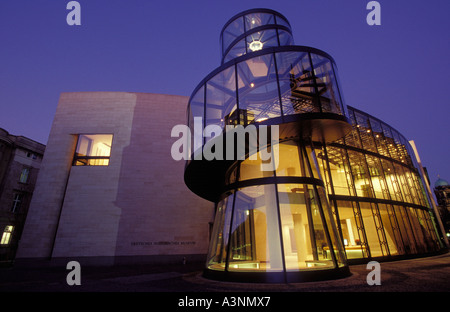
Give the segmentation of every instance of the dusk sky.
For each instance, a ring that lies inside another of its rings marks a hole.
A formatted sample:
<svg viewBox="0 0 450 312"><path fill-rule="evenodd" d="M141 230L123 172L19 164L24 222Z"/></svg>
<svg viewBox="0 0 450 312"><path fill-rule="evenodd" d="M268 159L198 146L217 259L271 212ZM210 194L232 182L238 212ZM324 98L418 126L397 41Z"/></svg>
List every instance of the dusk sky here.
<svg viewBox="0 0 450 312"><path fill-rule="evenodd" d="M450 125L449 121L450 65L450 0L379 0L381 7L381 26L369 26L366 21L368 0L182 0L161 1L149 0L81 0L81 26L69 26L66 22L68 0L0 0L0 127L15 135L23 135L46 145L60 93L82 91L121 91L158 93L190 96L197 84L210 72L220 65L219 34L224 24L237 13L252 8L267 8L275 10L286 16L291 23L295 44L318 48L330 54L336 60L346 104L362 110L388 123L410 140L415 140L423 164L427 167L432 184L437 180L437 175L450 182ZM166 140L173 140L168 132Z"/></svg>

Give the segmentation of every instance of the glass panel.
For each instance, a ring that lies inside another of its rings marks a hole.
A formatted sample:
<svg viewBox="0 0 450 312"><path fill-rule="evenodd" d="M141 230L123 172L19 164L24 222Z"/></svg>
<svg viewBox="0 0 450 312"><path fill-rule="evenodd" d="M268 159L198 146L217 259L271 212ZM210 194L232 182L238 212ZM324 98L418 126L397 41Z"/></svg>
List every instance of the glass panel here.
<svg viewBox="0 0 450 312"><path fill-rule="evenodd" d="M107 134L103 135L97 134L99 135L79 135L78 143L77 145L76 152L77 156L110 156L111 147L112 139L112 135Z"/></svg>
<svg viewBox="0 0 450 312"><path fill-rule="evenodd" d="M223 129L225 124L237 124L236 111L237 107L236 100L235 67L232 66L222 71L211 79L207 84L206 105L206 118L205 127L209 125L218 125Z"/></svg>
<svg viewBox="0 0 450 312"><path fill-rule="evenodd" d="M400 161L404 160L403 158L404 154L403 149L401 142L399 133L395 130L391 128L391 131L393 139L393 143L395 151L396 152L392 154L392 157L397 160Z"/></svg>
<svg viewBox="0 0 450 312"><path fill-rule="evenodd" d="M387 207L387 205L383 204L378 204L381 219L383 224L386 241L389 251L390 255L404 254L403 245L400 234L397 222L391 206Z"/></svg>
<svg viewBox="0 0 450 312"><path fill-rule="evenodd" d="M231 43L240 35L244 33L244 26L243 17L240 17L232 22L223 32L222 37L223 43L222 50L222 54L226 50Z"/></svg>
<svg viewBox="0 0 450 312"><path fill-rule="evenodd" d="M368 247L363 229L364 229L363 224L360 213L358 207L355 202L345 201L337 201L338 208L340 221L340 226L347 258L350 259L360 258L364 258L368 257Z"/></svg>
<svg viewBox="0 0 450 312"><path fill-rule="evenodd" d="M314 73L316 80L316 84L318 95L320 99L321 107L323 112L330 112L338 114L343 114L341 107L339 92L337 88L337 85L332 66L331 61L328 59L319 55L311 53L311 59L313 63Z"/></svg>
<svg viewBox="0 0 450 312"><path fill-rule="evenodd" d="M224 63L233 59L240 56L244 55L246 52L246 42L243 38L242 40L238 41L229 51L224 59Z"/></svg>
<svg viewBox="0 0 450 312"><path fill-rule="evenodd" d="M349 118L352 125L352 131L348 133L345 137L345 142L347 145L359 148L362 148L361 143L359 137L359 132L357 123L354 114L354 112L350 107L349 112Z"/></svg>
<svg viewBox="0 0 450 312"><path fill-rule="evenodd" d="M21 207L21 205L24 199L24 194L22 193L14 193L12 205L11 210L11 212L16 213L18 212Z"/></svg>
<svg viewBox="0 0 450 312"><path fill-rule="evenodd" d="M240 189L236 194L230 241L231 245L230 250L228 271L283 271L281 252L279 221L275 189L275 185L265 185L263 186L255 186Z"/></svg>
<svg viewBox="0 0 450 312"><path fill-rule="evenodd" d="M226 261L228 249L228 244L230 225L234 194L232 194L221 201L217 205L216 215L214 225L213 231L209 248L207 266L209 269L220 270L225 270Z"/></svg>
<svg viewBox="0 0 450 312"><path fill-rule="evenodd" d="M290 26L288 22L283 18L279 16L275 16L276 20L276 24L279 25L285 26L289 28L290 28Z"/></svg>
<svg viewBox="0 0 450 312"><path fill-rule="evenodd" d="M422 230L424 236L424 240L426 247L426 251L428 252L432 252L437 250L438 249L433 236L430 230L430 227L425 216L426 211L419 209L415 209L415 214L416 212L418 222Z"/></svg>
<svg viewBox="0 0 450 312"><path fill-rule="evenodd" d="M384 177L384 173L379 159L373 156L369 155L365 155L367 162L370 175L374 192L375 197L381 199L390 199L389 195L389 191Z"/></svg>
<svg viewBox="0 0 450 312"><path fill-rule="evenodd" d="M442 242L438 237L437 229L435 225L434 217L430 211L422 210L423 219L426 223L428 227L429 231L430 239L434 242L434 246L435 250L439 250L438 249L443 247Z"/></svg>
<svg viewBox="0 0 450 312"><path fill-rule="evenodd" d="M188 120L191 136L191 146L190 153L193 153L198 150L201 152L201 148L203 144L204 112L204 86L202 86L192 98L189 104L189 120ZM194 120L195 116L201 118L201 124L194 125ZM194 157L190 158L194 160ZM194 128L196 125L197 129Z"/></svg>
<svg viewBox="0 0 450 312"><path fill-rule="evenodd" d="M7 245L9 244L11 240L11 236L14 228L14 226L10 225L8 225L6 226L5 227L0 241L0 245Z"/></svg>
<svg viewBox="0 0 450 312"><path fill-rule="evenodd" d="M404 170L403 166L401 166L395 163L393 163L395 171L397 175L397 181L399 182L403 197L403 201L411 203L413 202L412 198L411 191L407 183L405 173L404 175Z"/></svg>
<svg viewBox="0 0 450 312"><path fill-rule="evenodd" d="M377 149L380 154L388 157L390 156L388 150L386 143L386 139L385 139L382 127L380 122L374 119L370 118L370 122Z"/></svg>
<svg viewBox="0 0 450 312"><path fill-rule="evenodd" d="M341 84L339 76L339 73L335 64L332 64L336 84L336 88L339 94L339 97L341 105L341 109L343 109L343 113L345 116L349 116L349 111L347 106L345 102L344 92L342 88L341 87L340 88Z"/></svg>
<svg viewBox="0 0 450 312"><path fill-rule="evenodd" d="M419 201L420 199L421 205L422 205L429 208L430 207L424 187L421 179L418 173L413 173L411 176L412 179L415 186L418 191Z"/></svg>
<svg viewBox="0 0 450 312"><path fill-rule="evenodd" d="M93 134L91 135L79 135L76 150L74 165L78 166L87 165L95 165L100 166L109 164L109 160L111 149L113 135L109 134Z"/></svg>
<svg viewBox="0 0 450 312"><path fill-rule="evenodd" d="M240 166L239 179L241 181L251 179L269 177L273 177L273 171L267 170L267 168L263 169L263 165L266 167L270 166L270 162L272 157L268 160L262 160L261 150L254 157L250 157L246 159L242 162ZM271 150L264 148L263 155L271 155Z"/></svg>
<svg viewBox="0 0 450 312"><path fill-rule="evenodd" d="M413 173L407 168L403 168L404 176L405 176L408 187L411 193L412 198L412 202L419 205L423 205L423 204L420 199L420 194L416 187L416 186L413 179Z"/></svg>
<svg viewBox="0 0 450 312"><path fill-rule="evenodd" d="M330 170L334 193L337 195L346 195L355 196L353 188L353 181L351 175L351 171L348 164L348 161L345 150L343 149L331 146L326 146Z"/></svg>
<svg viewBox="0 0 450 312"><path fill-rule="evenodd" d="M238 174L240 163L236 163L228 169L225 175L225 184L228 185L237 182Z"/></svg>
<svg viewBox="0 0 450 312"><path fill-rule="evenodd" d="M317 147L316 145L315 149L315 153L320 171L320 173L323 183L324 181L325 188L328 193L329 194L333 194L332 184L331 182L331 178L329 174L330 170L326 156L326 151L324 147Z"/></svg>
<svg viewBox="0 0 450 312"><path fill-rule="evenodd" d="M305 164L305 172L309 174L307 176L319 179L319 165L316 158L315 151L309 146L305 146L303 154L303 160Z"/></svg>
<svg viewBox="0 0 450 312"><path fill-rule="evenodd" d="M389 191L389 195L392 199L390 200L403 201L403 198L401 192L400 186L398 182L394 167L392 162L381 158L380 159L384 171L384 175Z"/></svg>
<svg viewBox="0 0 450 312"><path fill-rule="evenodd" d="M372 211L371 204L364 202L359 202L361 213L362 219L364 224L364 228L368 243L370 249L370 253L372 257L383 256L383 254L378 236L377 228L375 224L374 217Z"/></svg>
<svg viewBox="0 0 450 312"><path fill-rule="evenodd" d="M294 41L291 34L283 30L278 29L279 42L280 46L284 46L293 45L294 43Z"/></svg>
<svg viewBox="0 0 450 312"><path fill-rule="evenodd" d="M374 197L369 174L364 155L360 153L348 150L349 159L350 161L350 165L357 194L357 196L364 197Z"/></svg>
<svg viewBox="0 0 450 312"><path fill-rule="evenodd" d="M410 220L413 231L416 241L417 248L419 253L423 253L427 252L427 251L424 234L424 230L418 219L417 215L414 208L410 207L406 208L409 215Z"/></svg>
<svg viewBox="0 0 450 312"><path fill-rule="evenodd" d="M404 144L403 143L403 138L396 130L392 129L391 130L391 131L393 135L396 148L397 152L397 160L402 162L405 163L406 163L406 156L407 156L406 152L406 148Z"/></svg>
<svg viewBox="0 0 450 312"><path fill-rule="evenodd" d="M308 53L304 52L285 52L281 53L277 53L276 58L279 80L280 90L282 101L283 114L288 115L300 113L316 112L320 112L316 99L311 67L309 59Z"/></svg>
<svg viewBox="0 0 450 312"><path fill-rule="evenodd" d="M319 186L315 186L316 191L322 207L321 213L322 211L323 213L321 217L327 228L327 235L329 235L328 239L330 240L330 245L332 249L333 247L334 256L336 260L338 266L342 266L346 264L346 260L342 243L339 234L338 235L335 219L332 215L331 208L328 202L328 198L324 188Z"/></svg>
<svg viewBox="0 0 450 312"><path fill-rule="evenodd" d="M251 13L253 14L246 15L245 18L245 27L246 31L248 31L254 28L265 25L274 24L275 24L275 22L274 15L269 13Z"/></svg>
<svg viewBox="0 0 450 312"><path fill-rule="evenodd" d="M28 181L29 174L30 172L30 168L23 168L21 172L20 179L19 177L19 182L23 183L27 183Z"/></svg>
<svg viewBox="0 0 450 312"><path fill-rule="evenodd" d="M274 64L272 54L252 58L244 62L238 63L238 76L239 98L239 104L240 112L243 116L244 125L255 122L263 121L269 118L277 117L281 115L279 101Z"/></svg>
<svg viewBox="0 0 450 312"><path fill-rule="evenodd" d="M401 162L407 165L412 166L414 165L410 155L409 152L409 147L410 145L408 141L402 136L400 136L401 142L401 151L402 155Z"/></svg>
<svg viewBox="0 0 450 312"><path fill-rule="evenodd" d="M370 203L371 208L375 226L377 231L378 238L383 256L388 256L389 254L389 241L387 239L385 232L380 209L378 204L376 203Z"/></svg>
<svg viewBox="0 0 450 312"><path fill-rule="evenodd" d="M385 138L385 144L388 150L389 156L395 159L398 159L397 151L395 142L392 135L391 128L386 125L387 124L382 124L382 127Z"/></svg>
<svg viewBox="0 0 450 312"><path fill-rule="evenodd" d="M278 186L278 190L283 238L283 244L285 256L286 269L289 271L295 271L309 269L317 269L334 267L330 251L330 243L325 232L326 230L321 218L319 208L318 201L313 190L312 186L299 184L282 184Z"/></svg>
<svg viewBox="0 0 450 312"><path fill-rule="evenodd" d="M402 238L405 249L406 254L412 254L417 253L416 248L415 240L412 232L410 222L407 214L404 207L395 205L394 210L398 223L400 227L401 233Z"/></svg>
<svg viewBox="0 0 450 312"><path fill-rule="evenodd" d="M360 136L362 144L364 149L374 152L378 152L377 151L372 133L372 130L368 121L367 116L361 114L357 112L355 112L356 121Z"/></svg>
<svg viewBox="0 0 450 312"><path fill-rule="evenodd" d="M278 166L276 170L276 176L309 176L305 170L304 166L301 166L300 161L298 144L294 141L289 141L278 144L279 148L278 154L279 156Z"/></svg>
<svg viewBox="0 0 450 312"><path fill-rule="evenodd" d="M109 159L99 159L81 158L77 158L75 161L74 165L77 166L108 166L109 164Z"/></svg>

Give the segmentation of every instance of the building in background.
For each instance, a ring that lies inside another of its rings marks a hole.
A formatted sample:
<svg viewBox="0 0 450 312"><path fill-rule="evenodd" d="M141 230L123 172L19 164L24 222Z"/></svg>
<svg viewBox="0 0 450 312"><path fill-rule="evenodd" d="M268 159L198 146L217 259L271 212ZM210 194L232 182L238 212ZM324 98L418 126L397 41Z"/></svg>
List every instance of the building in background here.
<svg viewBox="0 0 450 312"><path fill-rule="evenodd" d="M13 261L26 217L44 152L46 146L25 137L10 134L5 130L0 128L0 238L0 264L9 264Z"/></svg>
<svg viewBox="0 0 450 312"><path fill-rule="evenodd" d="M445 180L439 177L437 181L435 182L434 187L434 191L437 201L439 212L447 234L449 237L450 233L450 187L449 183Z"/></svg>
<svg viewBox="0 0 450 312"><path fill-rule="evenodd" d="M191 133L195 133L199 120L203 120L204 132L214 130L221 135L204 135L191 145L192 156L187 162L185 173L186 184L197 195L216 203L216 216L204 275L215 279L237 281L294 282L341 277L348 275L348 263L410 257L436 253L446 249L429 200L430 193L425 190L418 164L409 141L392 127L372 116L345 104L340 86L335 62L331 56L318 49L294 45L290 24L280 13L265 9L254 9L237 14L226 23L221 33L222 65L209 74L195 89L189 101L188 118ZM235 134L228 129L238 125L251 135L244 143L249 147L242 159L228 157L230 150L235 151L238 143L230 144ZM277 125L279 134L278 138L251 144L251 136L256 137ZM204 155L212 151L219 155L213 162ZM271 154L273 167L267 171L268 159L262 156Z"/></svg>

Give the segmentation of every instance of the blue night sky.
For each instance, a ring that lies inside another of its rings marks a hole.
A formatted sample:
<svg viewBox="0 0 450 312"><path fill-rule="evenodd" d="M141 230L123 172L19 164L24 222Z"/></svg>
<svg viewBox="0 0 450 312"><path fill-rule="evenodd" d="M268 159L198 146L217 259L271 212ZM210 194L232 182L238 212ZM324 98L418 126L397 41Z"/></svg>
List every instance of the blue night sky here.
<svg viewBox="0 0 450 312"><path fill-rule="evenodd" d="M189 96L198 83L220 63L219 44L220 31L229 18L244 10L261 7L273 9L285 15L291 23L296 44L318 48L332 55L337 64L346 103L364 111L390 124L407 138L416 142L423 163L427 168L433 185L438 175L450 181L449 103L448 94L450 90L450 0L381 0L381 26L369 26L366 22L368 0L182 0L161 1L147 0L81 0L81 26L69 26L66 22L68 0L0 0L0 127L15 135L22 135L46 144L60 93L80 91L123 91L173 94Z"/></svg>

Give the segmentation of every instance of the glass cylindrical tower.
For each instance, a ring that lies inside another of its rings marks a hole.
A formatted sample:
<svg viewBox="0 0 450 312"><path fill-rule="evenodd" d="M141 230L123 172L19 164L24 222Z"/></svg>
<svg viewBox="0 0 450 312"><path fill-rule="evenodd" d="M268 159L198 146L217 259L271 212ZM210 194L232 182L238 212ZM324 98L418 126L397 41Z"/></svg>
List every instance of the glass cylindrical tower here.
<svg viewBox="0 0 450 312"><path fill-rule="evenodd" d="M185 170L185 184L196 194L216 203L216 214L204 276L217 279L238 281L293 282L346 277L349 273L344 251L331 210L315 152L314 142L332 142L345 136L351 129L339 85L335 62L327 53L313 48L294 45L290 25L286 18L278 12L266 9L254 9L235 15L224 27L220 36L222 55L222 65L207 76L195 89L190 99L187 112L192 141ZM268 131L270 140L259 140L252 148L251 137L262 137ZM241 158L235 151L244 146L245 153ZM240 133L247 139L241 141L235 139Z"/></svg>

